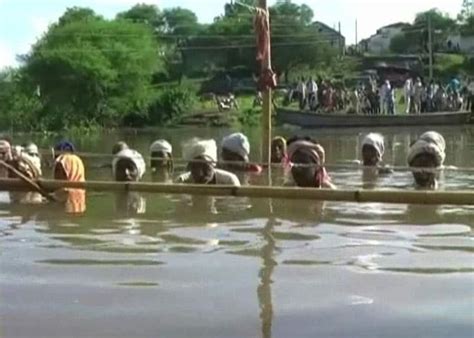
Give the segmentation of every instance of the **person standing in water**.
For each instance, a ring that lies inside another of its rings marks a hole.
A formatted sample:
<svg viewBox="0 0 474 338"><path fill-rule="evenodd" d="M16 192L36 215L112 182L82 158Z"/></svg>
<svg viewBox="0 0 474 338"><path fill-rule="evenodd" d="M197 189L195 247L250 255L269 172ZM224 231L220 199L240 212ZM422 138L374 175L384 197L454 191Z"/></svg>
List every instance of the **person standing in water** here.
<svg viewBox="0 0 474 338"><path fill-rule="evenodd" d="M291 173L294 181L297 186L305 188L316 188L335 189L336 187L332 184L331 179L324 166L325 162L325 152L323 147L319 144L312 140L308 139L296 138L288 142L288 153L292 168L291 169Z"/></svg>
<svg viewBox="0 0 474 338"><path fill-rule="evenodd" d="M67 141L64 141L55 146L54 179L63 181L74 182L85 182L85 168L81 158L74 154L75 148L73 144ZM84 189L63 188L56 191L54 194L57 200L64 203L65 205L66 212L72 214L81 214L85 212L86 208L86 193Z"/></svg>
<svg viewBox="0 0 474 338"><path fill-rule="evenodd" d="M407 161L409 166L413 168L412 172L417 187L423 189L430 189L434 190L438 188L439 169L441 169L444 163L446 156L446 145L445 140L441 134L433 131L424 134L415 142L411 145L408 155Z"/></svg>
<svg viewBox="0 0 474 338"><path fill-rule="evenodd" d="M223 185L240 186L240 182L236 175L227 171L215 168L217 161L217 146L215 140L204 140L194 139L183 145L183 157L188 163L188 171L177 178L176 183L198 184Z"/></svg>
<svg viewBox="0 0 474 338"><path fill-rule="evenodd" d="M167 176L173 173L174 167L173 158L172 154L173 150L172 145L167 141L163 139L159 139L152 143L150 147L150 154L151 158L150 163L151 169L153 174L165 174Z"/></svg>
<svg viewBox="0 0 474 338"><path fill-rule="evenodd" d="M112 162L112 166L113 176L116 181L121 182L136 182L140 181L143 177L146 171L146 164L142 155L138 151L131 149L125 144L120 144L120 147L117 147L117 149L121 148L122 150L115 154Z"/></svg>
<svg viewBox="0 0 474 338"><path fill-rule="evenodd" d="M235 133L225 137L224 138L221 145L222 151L221 155L224 162L223 167L226 170L240 172L257 173L261 173L263 169L261 166L249 163L250 149L250 144L248 140L247 136L241 133Z"/></svg>
<svg viewBox="0 0 474 338"><path fill-rule="evenodd" d="M374 167L378 166L382 163L383 157L385 150L384 142L384 138L381 134L375 133L370 133L363 138L362 145L362 159L364 167Z"/></svg>
<svg viewBox="0 0 474 338"><path fill-rule="evenodd" d="M278 137L273 138L271 145L271 162L274 164L281 164L285 165L288 164L287 145L286 139L280 136L276 136Z"/></svg>

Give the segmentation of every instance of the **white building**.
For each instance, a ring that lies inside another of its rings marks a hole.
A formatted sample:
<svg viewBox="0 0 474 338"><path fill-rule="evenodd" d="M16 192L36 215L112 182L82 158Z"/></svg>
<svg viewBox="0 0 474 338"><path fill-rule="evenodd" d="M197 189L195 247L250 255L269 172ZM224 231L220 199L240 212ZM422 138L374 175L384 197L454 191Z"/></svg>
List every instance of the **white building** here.
<svg viewBox="0 0 474 338"><path fill-rule="evenodd" d="M455 34L456 35L451 35L447 37L446 47L448 51L459 52L465 53L472 54L474 53L474 36L470 35L471 36L467 35Z"/></svg>
<svg viewBox="0 0 474 338"><path fill-rule="evenodd" d="M402 23L396 23L380 28L376 34L365 40L361 42L362 47L364 51L373 54L379 54L377 55L388 53L390 52L390 48L391 40L397 35L402 33L404 28L406 28L410 24Z"/></svg>

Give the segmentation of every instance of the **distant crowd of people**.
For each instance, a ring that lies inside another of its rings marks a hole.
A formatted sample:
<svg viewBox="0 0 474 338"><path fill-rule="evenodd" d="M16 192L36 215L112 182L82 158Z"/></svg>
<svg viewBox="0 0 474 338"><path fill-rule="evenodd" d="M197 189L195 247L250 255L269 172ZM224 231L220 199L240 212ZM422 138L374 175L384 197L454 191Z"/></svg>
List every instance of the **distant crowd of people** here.
<svg viewBox="0 0 474 338"><path fill-rule="evenodd" d="M321 79L315 80L311 76L307 82L303 77L290 88L284 102L286 106L297 100L300 109L326 113L341 112L356 114L379 115L393 115L397 113L397 88L386 79L379 87L376 77L371 77L368 84L360 83L353 89L346 88L343 84ZM425 84L421 78L410 78L405 81L400 99L406 114L417 114L433 112L450 112L464 110L471 110L474 96L474 80L469 80L462 82L455 77L446 85L439 81L431 81Z"/></svg>

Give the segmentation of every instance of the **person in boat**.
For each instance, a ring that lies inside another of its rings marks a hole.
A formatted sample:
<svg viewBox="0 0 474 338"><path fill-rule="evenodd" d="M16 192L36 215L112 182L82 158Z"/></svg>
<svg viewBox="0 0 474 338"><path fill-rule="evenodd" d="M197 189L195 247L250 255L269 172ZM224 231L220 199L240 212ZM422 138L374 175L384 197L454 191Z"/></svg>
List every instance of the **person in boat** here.
<svg viewBox="0 0 474 338"><path fill-rule="evenodd" d="M438 185L438 171L443 166L446 156L446 145L445 140L441 134L432 131L424 134L416 141L411 146L408 155L407 161L409 166L413 168L413 174L415 182L418 188L429 189L437 189Z"/></svg>
<svg viewBox="0 0 474 338"><path fill-rule="evenodd" d="M335 189L336 187L332 184L331 179L324 166L325 162L325 150L320 144L309 138L301 138L297 137L289 140L288 143L288 154L292 166L291 173L294 181L297 186L307 188L316 188Z"/></svg>
<svg viewBox="0 0 474 338"><path fill-rule="evenodd" d="M131 149L127 147L123 149L114 155L112 162L112 167L113 175L114 179L118 182L137 182L141 180L144 175L146 171L146 166L145 161L143 157L140 153L135 150Z"/></svg>
<svg viewBox="0 0 474 338"><path fill-rule="evenodd" d="M73 153L75 148L70 142L62 142L55 147L55 152L60 152L56 157L54 165L54 179L63 181L74 182L85 182L85 168L81 158ZM81 214L85 212L86 208L86 193L84 189L79 189L63 188L54 192L56 200L65 204L65 209L68 214Z"/></svg>
<svg viewBox="0 0 474 338"><path fill-rule="evenodd" d="M217 158L217 146L215 140L204 140L194 139L183 145L183 157L188 163L188 171L177 178L176 183L223 185L240 186L240 182L236 175L227 171L216 168Z"/></svg>
<svg viewBox="0 0 474 338"><path fill-rule="evenodd" d="M271 162L275 164L287 164L288 162L287 146L287 142L284 137L278 136L274 138L273 139L271 145Z"/></svg>
<svg viewBox="0 0 474 338"><path fill-rule="evenodd" d="M171 144L167 141L163 139L160 139L152 143L150 147L150 153L151 159L150 163L151 169L153 174L162 173L171 174L174 169L174 165L172 153L173 149Z"/></svg>
<svg viewBox="0 0 474 338"><path fill-rule="evenodd" d="M248 140L247 136L241 133L235 133L225 137L222 141L221 148L222 148L221 155L224 162L223 167L226 170L240 172L257 173L261 173L263 169L259 165L251 164L249 162L250 148L250 144Z"/></svg>

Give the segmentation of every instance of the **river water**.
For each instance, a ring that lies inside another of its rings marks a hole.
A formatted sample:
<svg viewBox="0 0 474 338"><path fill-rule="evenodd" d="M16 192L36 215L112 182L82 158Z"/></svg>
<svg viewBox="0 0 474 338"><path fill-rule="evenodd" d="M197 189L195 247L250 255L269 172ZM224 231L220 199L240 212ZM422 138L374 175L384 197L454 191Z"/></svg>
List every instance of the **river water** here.
<svg viewBox="0 0 474 338"><path fill-rule="evenodd" d="M474 332L474 267L472 234L474 207L366 204L279 200L151 195L132 196L130 203L121 196L97 193L88 194L86 214L80 217L67 215L56 205L28 206L10 205L7 193L0 193L0 337L371 337L472 337ZM144 153L153 139L167 137L175 145L178 158L180 142L192 136L221 138L228 130L200 129L178 129L134 134L118 133L74 139L81 151L110 153L113 143L122 138ZM338 164L357 159L361 130L311 131L326 148L328 164ZM437 128L447 138L447 165L474 168L474 127ZM404 166L409 143L426 129L380 129L387 137L386 163ZM442 190L474 189L474 172L446 171L442 180ZM336 184L344 188L365 187L360 170L349 168L329 170ZM399 171L371 183L371 187L413 189L410 173ZM110 179L110 169L99 169L109 158L86 159L89 179ZM259 130L249 130L255 150L258 146ZM47 138L34 139L45 149L55 140ZM18 142L32 138L27 135L17 135ZM302 132L282 130L284 136Z"/></svg>

